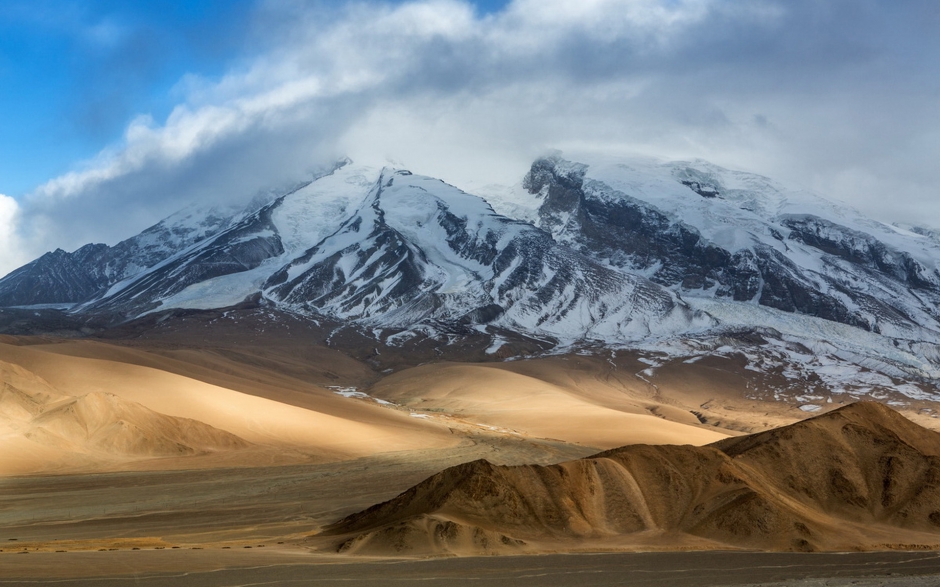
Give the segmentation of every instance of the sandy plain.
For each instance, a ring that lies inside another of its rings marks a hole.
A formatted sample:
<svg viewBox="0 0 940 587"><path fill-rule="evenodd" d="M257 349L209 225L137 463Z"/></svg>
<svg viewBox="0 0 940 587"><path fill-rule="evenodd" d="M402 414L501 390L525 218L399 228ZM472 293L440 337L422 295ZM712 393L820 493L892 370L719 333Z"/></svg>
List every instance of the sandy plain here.
<svg viewBox="0 0 940 587"><path fill-rule="evenodd" d="M14 557L0 572L0 585L56 584L61 586L140 585L155 587L190 585L197 587L231 587L247 585L350 585L354 586L445 585L596 587L618 585L636 587L731 587L933 587L940 568L936 553L850 553L822 554L766 553L643 553L565 554L518 557L461 558L422 560L364 560L353 563L337 560L304 558L289 554L256 550L248 552L160 551L48 554ZM44 568L46 580L36 580L36 570Z"/></svg>

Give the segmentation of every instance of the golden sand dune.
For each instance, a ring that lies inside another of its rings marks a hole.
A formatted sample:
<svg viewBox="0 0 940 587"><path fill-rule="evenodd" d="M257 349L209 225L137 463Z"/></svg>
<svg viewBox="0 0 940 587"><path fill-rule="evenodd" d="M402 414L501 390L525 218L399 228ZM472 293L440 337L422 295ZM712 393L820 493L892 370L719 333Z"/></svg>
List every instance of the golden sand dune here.
<svg viewBox="0 0 940 587"><path fill-rule="evenodd" d="M169 416L155 412L137 403L124 400L112 394L95 392L54 404L32 420L32 427L24 436L48 445L67 447L77 444L84 449L115 455L142 456L180 456L222 450L235 450L248 447L249 443L234 435L195 420Z"/></svg>
<svg viewBox="0 0 940 587"><path fill-rule="evenodd" d="M707 376L688 389L686 371L708 369L705 361L657 368L661 379L676 371L675 385L656 384L636 375L650 365L627 354L607 359L572 355L492 364L440 363L409 367L389 375L369 364L313 343L300 345L276 338L264 345L237 340L215 346L209 341L140 342L114 343L99 341L0 337L0 359L11 365L0 377L7 384L6 399L0 400L0 420L30 420L57 401L70 404L46 418L28 439L22 427L0 440L13 456L0 459L0 472L93 472L97 470L271 465L342 460L394 451L421 450L499 439L583 449L579 454L630 444L707 444L743 431L750 432L793 421L802 414L792 406L747 400L740 389L706 384ZM195 424L199 423L242 440L251 448L238 448L227 440L201 440ZM193 441L181 441L180 432L161 432L163 425L143 423L160 420L159 415L178 419L176 428L187 429ZM337 388L361 390L390 404L336 394ZM528 462L529 458L504 454L503 463ZM108 446L114 446L115 461L108 463ZM11 391L30 388L30 394Z"/></svg>
<svg viewBox="0 0 940 587"><path fill-rule="evenodd" d="M633 445L553 466L496 466L481 460L444 470L389 501L338 521L324 531L342 551L377 554L409 553L455 554L611 548L664 544L674 547L767 549L772 550L839 550L886 547L900 542L933 545L940 543L940 435L920 427L880 404L857 403L811 419L765 433L729 439L703 447Z"/></svg>
<svg viewBox="0 0 940 587"><path fill-rule="evenodd" d="M0 461L0 474L20 473L62 469L70 459L75 466L119 460L153 457L171 457L247 448L249 444L241 438L198 421L164 415L111 394L96 392L75 396L60 393L45 380L20 366L0 361L0 446L4 456Z"/></svg>
<svg viewBox="0 0 940 587"><path fill-rule="evenodd" d="M0 417L34 418L58 401L62 408L48 412L27 436L25 428L4 436L4 447L16 443L17 465L9 457L0 462L0 472L88 472L118 468L177 468L268 465L356 458L385 452L455 446L481 433L521 439L550 439L600 449L636 442L705 444L728 436L726 431L699 424L692 412L638 398L599 379L594 371L565 371L565 365L540 365L530 374L492 366L451 364L425 365L383 377L353 359L339 360L331 349L276 347L253 350L243 346L211 348L126 346L92 341L5 339L0 340L0 358L10 366L0 380L32 390L27 395L10 393L0 406ZM324 385L358 386L391 405L341 396ZM175 418L172 431L164 431L166 418ZM108 446L113 448L114 463L107 463ZM133 454L150 461L127 461ZM197 460L167 458L196 455ZM224 440L224 433L240 441Z"/></svg>
<svg viewBox="0 0 940 587"><path fill-rule="evenodd" d="M248 466L345 459L391 451L451 446L462 441L441 424L409 417L407 412L383 408L373 403L351 400L310 385L305 402L318 409L309 409L262 397L273 392L268 387L253 395L165 370L114 360L126 351L106 345L89 345L94 357L55 352L60 345L15 346L0 343L0 358L4 359L0 406L0 474L55 472L87 472L120 468L185 468L209 466ZM257 384L236 374L231 376L246 390ZM297 389L286 389L285 394L298 394Z"/></svg>
<svg viewBox="0 0 940 587"><path fill-rule="evenodd" d="M59 393L47 382L33 373L18 365L0 361L0 418L11 420L23 421L28 420L40 414L45 406L56 400L62 400L66 397Z"/></svg>
<svg viewBox="0 0 940 587"><path fill-rule="evenodd" d="M599 448L608 448L633 443L664 444L706 444L726 437L728 433L714 428L699 426L693 413L672 409L669 420L653 415L649 406L663 410L671 407L633 400L612 386L572 378L554 383L558 369L543 368L546 378L518 373L496 366L461 364L434 364L413 368L387 377L371 388L371 395L418 409L454 414L469 420L542 438L553 438Z"/></svg>

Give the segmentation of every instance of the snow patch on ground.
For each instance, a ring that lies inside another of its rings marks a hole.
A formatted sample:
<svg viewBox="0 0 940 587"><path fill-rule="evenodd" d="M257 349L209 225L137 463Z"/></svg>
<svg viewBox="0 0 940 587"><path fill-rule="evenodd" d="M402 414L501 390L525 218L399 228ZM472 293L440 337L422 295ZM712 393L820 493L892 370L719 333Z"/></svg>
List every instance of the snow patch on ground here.
<svg viewBox="0 0 940 587"><path fill-rule="evenodd" d="M397 404L391 402L370 396L363 392L358 391L356 387L329 386L326 388L333 390L333 393L348 398L370 400L382 405L393 406Z"/></svg>

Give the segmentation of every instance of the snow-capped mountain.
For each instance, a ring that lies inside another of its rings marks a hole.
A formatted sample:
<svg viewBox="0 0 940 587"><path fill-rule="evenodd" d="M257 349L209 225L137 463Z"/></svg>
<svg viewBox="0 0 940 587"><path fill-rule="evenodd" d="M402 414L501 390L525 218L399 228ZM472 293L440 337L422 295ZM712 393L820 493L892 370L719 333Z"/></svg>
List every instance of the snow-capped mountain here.
<svg viewBox="0 0 940 587"><path fill-rule="evenodd" d="M498 215L483 199L465 193L438 180L406 172L385 170L359 207L338 229L273 274L262 287L266 297L304 313L318 312L371 325L401 329L431 321L471 324L495 323L502 327L564 338L576 337L630 339L667 335L712 325L710 318L689 308L671 292L640 277L608 268L554 241L549 234L529 224Z"/></svg>
<svg viewBox="0 0 940 587"><path fill-rule="evenodd" d="M0 306L46 305L56 305L67 307L99 297L111 285L124 279L141 274L176 253L217 233L228 225L242 210L232 208L212 207L208 208L189 208L174 214L140 233L113 246L101 244L88 244L71 253L57 249L10 273L0 281Z"/></svg>
<svg viewBox="0 0 940 587"><path fill-rule="evenodd" d="M235 212L187 210L115 246L87 245L72 253L52 252L0 279L0 306L58 304L78 315L108 316L117 322L172 308L222 309L252 297L296 315L357 325L390 345L414 335L473 333L497 340L508 331L550 342L555 348L578 346L684 348L684 352L720 352L726 332L754 331L773 343L749 359L756 363L802 364L821 373L836 373L835 363L857 365L854 377L867 370L932 380L940 377L940 241L929 229L886 225L804 191L752 174L726 170L703 161L684 162L579 157L577 162L556 156L538 159L516 187L485 189L481 198L438 180L397 169L362 166L346 161L332 172L264 204Z"/></svg>
<svg viewBox="0 0 940 587"><path fill-rule="evenodd" d="M107 272L80 256L84 250L58 255L100 277L81 292L86 295L44 299L43 303L75 303L71 312L106 314L128 319L153 311L176 307L208 308L232 305L258 293L270 302L297 314L353 321L369 328L400 330L452 325L473 328L485 325L568 341L583 339L628 341L701 330L716 325L707 314L691 309L675 293L644 278L606 266L554 240L549 233L530 224L496 214L487 202L436 179L414 175L407 171L361 167L349 164L328 176L278 198L254 212L228 218L225 228L201 232L196 238L161 241L173 254L160 255L150 267L134 272ZM0 296L30 277L50 275L42 259L0 281ZM174 225L169 219L135 239L151 238L157 228L172 234ZM112 248L91 244L105 252L129 249L128 240ZM61 291L72 282L69 275L51 275L62 282ZM191 216L177 220L183 226L193 225ZM138 258L129 256L128 267Z"/></svg>
<svg viewBox="0 0 940 587"><path fill-rule="evenodd" d="M537 215L536 224L552 233L556 240L625 271L640 274L687 297L709 297L757 304L789 312L814 316L904 338L935 338L940 332L940 247L936 241L916 233L867 219L851 209L835 205L808 193L787 188L760 176L725 170L705 162L600 161L585 165L550 157L536 162L522 184Z"/></svg>

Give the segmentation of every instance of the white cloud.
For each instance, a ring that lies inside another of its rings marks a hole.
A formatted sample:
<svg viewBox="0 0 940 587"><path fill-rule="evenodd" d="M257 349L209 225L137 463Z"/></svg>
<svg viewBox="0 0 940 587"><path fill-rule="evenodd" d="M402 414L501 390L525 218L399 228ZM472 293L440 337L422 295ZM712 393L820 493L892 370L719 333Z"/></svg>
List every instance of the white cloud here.
<svg viewBox="0 0 940 587"><path fill-rule="evenodd" d="M4 274L28 261L28 255L24 250L16 230L19 208L17 201L11 197L0 194L0 274Z"/></svg>
<svg viewBox="0 0 940 587"><path fill-rule="evenodd" d="M665 157L697 157L802 182L877 212L885 186L903 186L907 207L894 213L938 217L933 174L940 123L934 115L937 65L931 28L922 28L921 53L909 51L912 33L901 25L923 19L916 0L900 8L850 0L833 0L824 9L814 0L585 0L517 0L497 14L480 17L468 3L455 0L430 0L391 5L358 2L330 8L321 3L267 2L258 11L258 39L265 38L264 52L215 81L188 74L176 87L183 99L164 122L143 115L129 123L123 141L75 171L49 181L22 202L20 228L33 255L57 246L70 249L90 241L114 242L192 201L250 198L256 193L292 183L327 160L350 154L355 158L394 159L415 170L465 185L517 181L533 157L550 148L587 147L645 152Z"/></svg>

